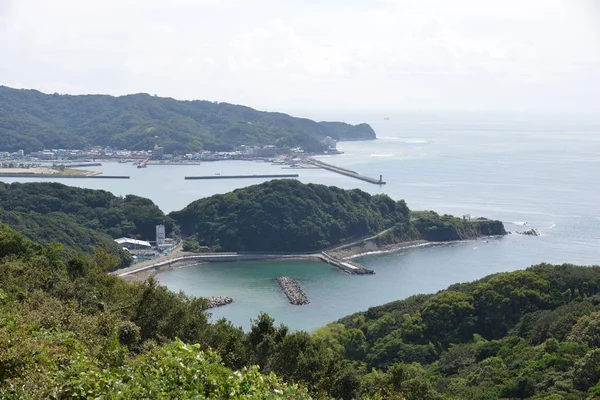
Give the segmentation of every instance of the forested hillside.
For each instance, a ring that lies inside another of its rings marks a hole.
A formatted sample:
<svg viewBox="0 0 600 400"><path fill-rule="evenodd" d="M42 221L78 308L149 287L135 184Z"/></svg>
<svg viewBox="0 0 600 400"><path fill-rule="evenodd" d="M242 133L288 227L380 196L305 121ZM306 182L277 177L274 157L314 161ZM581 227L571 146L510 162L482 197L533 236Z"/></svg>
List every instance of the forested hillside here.
<svg viewBox="0 0 600 400"><path fill-rule="evenodd" d="M384 195L371 195L358 189L348 190L313 184L304 184L294 180L275 180L244 188L222 195L217 195L195 201L180 211L171 213L170 217L177 221L183 234L196 236L202 244L228 251L307 251L318 250L347 240L376 233L408 218L409 211L404 201L397 202Z"/></svg>
<svg viewBox="0 0 600 400"><path fill-rule="evenodd" d="M235 374L209 346L227 345L228 337L215 325L208 325L204 301L172 293L154 282L132 285L104 272L115 267L116 259L98 248L94 257L80 255L64 262L56 245L44 246L32 242L5 226L0 224L0 398L5 399L166 399L200 398L211 399L309 399L307 391L294 385L287 385L273 375L261 375L256 368L239 368Z"/></svg>
<svg viewBox="0 0 600 400"><path fill-rule="evenodd" d="M472 283L455 285L434 295L421 295L367 310L311 333L290 331L284 326L277 326L267 314L258 316L247 334L224 320L209 324L204 300L170 292L152 280L132 285L104 272L115 267L116 259L99 247L93 256L79 255L64 261L59 247L36 244L7 227L0 224L0 397L5 399L40 398L127 398L301 399L312 398L425 400L430 399L596 399L600 394L600 267L588 267L539 265L523 271L493 275Z"/></svg>
<svg viewBox="0 0 600 400"><path fill-rule="evenodd" d="M168 217L150 200L132 195L121 198L103 190L84 189L56 183L18 183L8 184L0 182L0 220L35 241L42 243L56 242L61 243L70 251L76 250L91 253L99 243L115 251L119 251L113 239L121 237L130 237L145 240L154 240L156 224L165 224L169 236L178 232L174 222Z"/></svg>
<svg viewBox="0 0 600 400"><path fill-rule="evenodd" d="M404 201L394 201L386 195L371 195L358 189L348 190L316 184L304 184L294 180L276 180L244 188L222 195L217 195L195 201L180 211L171 213L170 217L177 221L184 235L194 237L201 244L225 251L295 251L302 252L319 250L351 240L375 234L393 227L377 239L378 244L390 244L410 240L446 241L472 239L485 235L502 235L506 233L501 222L482 219L469 221L445 215L441 216L433 212L421 212L412 214Z"/></svg>
<svg viewBox="0 0 600 400"><path fill-rule="evenodd" d="M280 113L261 112L245 106L205 101L181 101L142 94L137 94L118 97L103 95L51 95L32 90L19 90L0 86L0 151L15 151L22 149L27 152L49 148L61 148L80 149L95 145L134 150L149 150L157 143L169 153L185 153L202 150L232 150L235 145L259 145L300 146L311 152L321 152L323 148L319 141L329 136L337 140L374 139L376 134L368 124L361 124L354 126L343 123L318 123L308 119L296 118Z"/></svg>
<svg viewBox="0 0 600 400"><path fill-rule="evenodd" d="M492 275L476 282L455 285L434 295L418 295L402 301L391 303L349 316L320 330L317 334L367 373L363 378L383 382L402 391L402 382L393 381L395 375L403 379L419 378L422 394L412 398L417 399L587 399L600 397L600 267L557 266L542 264L523 271ZM377 372L368 372L373 369L387 371L387 377Z"/></svg>

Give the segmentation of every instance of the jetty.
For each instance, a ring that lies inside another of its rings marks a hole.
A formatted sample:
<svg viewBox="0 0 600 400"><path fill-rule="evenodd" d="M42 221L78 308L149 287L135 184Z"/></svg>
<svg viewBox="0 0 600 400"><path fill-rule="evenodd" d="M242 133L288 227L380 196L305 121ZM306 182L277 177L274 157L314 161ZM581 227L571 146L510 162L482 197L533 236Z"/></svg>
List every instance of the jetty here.
<svg viewBox="0 0 600 400"><path fill-rule="evenodd" d="M61 164L57 164L54 166L70 168L89 167L102 166L102 163L65 163Z"/></svg>
<svg viewBox="0 0 600 400"><path fill-rule="evenodd" d="M354 261L350 260L345 260L339 259L325 252L321 252L319 256L318 256L322 261L334 266L349 274L354 275L371 275L375 273L373 270L369 269L358 263Z"/></svg>
<svg viewBox="0 0 600 400"><path fill-rule="evenodd" d="M382 175L380 175L379 179L373 178L358 174L357 172L346 169L329 164L323 162L312 158L308 158L307 162L317 167L333 172L353 178L370 183L374 184L383 185L387 183L382 180Z"/></svg>
<svg viewBox="0 0 600 400"><path fill-rule="evenodd" d="M208 308L215 308L219 307L233 303L233 299L231 297L221 296L215 296L211 297L205 298L208 304Z"/></svg>
<svg viewBox="0 0 600 400"><path fill-rule="evenodd" d="M300 176L297 174L275 174L261 175L255 174L253 175L221 175L199 176L187 176L183 179L188 180L204 180L227 179L243 179L252 178L256 179L261 178L297 178Z"/></svg>
<svg viewBox="0 0 600 400"><path fill-rule="evenodd" d="M276 280L282 290L292 305L302 305L309 304L308 296L301 287L299 283L295 279L288 277L277 277Z"/></svg>
<svg viewBox="0 0 600 400"><path fill-rule="evenodd" d="M137 165L137 168L145 168L150 160L151 159L147 158L143 160Z"/></svg>

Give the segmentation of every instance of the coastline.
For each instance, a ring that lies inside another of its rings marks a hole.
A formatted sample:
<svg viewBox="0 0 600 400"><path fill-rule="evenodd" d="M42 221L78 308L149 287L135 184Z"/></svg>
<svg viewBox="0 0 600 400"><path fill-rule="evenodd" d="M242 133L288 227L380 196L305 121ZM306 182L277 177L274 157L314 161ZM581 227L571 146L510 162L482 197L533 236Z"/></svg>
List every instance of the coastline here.
<svg viewBox="0 0 600 400"><path fill-rule="evenodd" d="M435 242L423 240L415 240L402 242L380 246L371 241L364 242L359 245L355 245L334 249L326 252L336 258L344 261L371 255L383 254L396 252L404 249L475 241L479 239L497 239L503 236L493 235L491 236L483 236L473 239L457 240L442 242ZM159 273L164 271L188 267L203 264L214 264L224 261L180 260L176 260L167 263L168 257L161 260L156 259L152 260L148 260L148 267L143 267L138 264L122 270L113 271L112 273L118 275L124 273L128 273L119 277L129 282L142 282ZM233 259L228 262L236 262L255 261L272 262L291 261L324 262L319 256L320 252L311 254L270 254L256 255L250 258L244 259ZM202 254L178 252L178 256L186 255L191 256ZM165 263L154 266L156 261ZM145 268L138 271L135 269ZM149 261L155 261L153 264Z"/></svg>
<svg viewBox="0 0 600 400"><path fill-rule="evenodd" d="M138 265L133 265L125 269L113 271L112 273L118 276L128 282L142 282L155 275L164 271L189 267L204 264L217 264L224 261L209 261L191 260L178 260L165 264L137 271L135 269L141 267ZM296 261L319 262L323 261L315 254L308 254L304 255L294 254L283 254L279 255L266 255L244 260L235 259L228 262L262 261L267 262ZM128 272L128 274L121 276L118 274ZM192 253L185 253L192 256L198 254ZM168 259L164 259L160 261L168 261Z"/></svg>
<svg viewBox="0 0 600 400"><path fill-rule="evenodd" d="M359 245L349 246L331 250L329 253L342 260L350 260L361 257L371 255L391 253L409 248L413 248L439 245L460 243L464 243L481 239L498 239L503 237L505 235L489 235L487 236L480 236L476 238L459 240L455 240L440 242L436 242L424 240L415 240L383 245L378 245L371 241L366 241Z"/></svg>

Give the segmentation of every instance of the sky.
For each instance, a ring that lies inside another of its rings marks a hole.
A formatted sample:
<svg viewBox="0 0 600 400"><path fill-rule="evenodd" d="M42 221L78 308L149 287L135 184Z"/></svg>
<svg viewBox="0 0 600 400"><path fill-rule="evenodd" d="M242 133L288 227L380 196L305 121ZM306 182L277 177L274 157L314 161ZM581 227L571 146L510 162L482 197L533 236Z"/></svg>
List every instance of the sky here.
<svg viewBox="0 0 600 400"><path fill-rule="evenodd" d="M30 88L50 93L123 95L142 92L180 99L201 99L242 104L265 110L465 110L567 112L597 112L600 108L600 0L226 0L0 0L0 84L17 88Z"/></svg>

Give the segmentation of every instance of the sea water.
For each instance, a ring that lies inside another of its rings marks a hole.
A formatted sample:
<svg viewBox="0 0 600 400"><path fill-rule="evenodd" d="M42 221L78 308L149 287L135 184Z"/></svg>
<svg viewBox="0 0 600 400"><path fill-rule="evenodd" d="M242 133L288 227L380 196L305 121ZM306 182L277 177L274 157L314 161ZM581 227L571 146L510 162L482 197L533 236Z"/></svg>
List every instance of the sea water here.
<svg viewBox="0 0 600 400"><path fill-rule="evenodd" d="M383 115L339 117L354 123L366 119L377 132L379 140L337 143L344 154L320 157L324 161L374 177L382 175L386 185L378 186L323 170L293 170L301 181L361 189L373 193L385 193L396 199L405 199L412 210L428 209L460 216L467 214L502 220L512 234L503 238L406 249L397 252L364 257L357 260L377 273L370 276L351 276L323 263L297 262L261 262L210 264L185 267L160 273L156 278L171 289L199 296L223 295L234 298L234 304L212 310L213 318L225 317L246 329L260 312L266 312L292 328L311 330L354 312L419 293L432 293L457 282L471 281L492 273L522 269L539 262L586 264L600 264L600 118L587 116L468 114L385 113L390 119L384 120ZM166 212L180 209L193 200L264 181L260 179L186 181L183 177L192 175L284 173L291 171L262 162L224 161L188 166L149 166L140 170L130 164L107 163L94 169L113 175L131 175L131 180L57 180L66 184L110 191L117 195L134 194L150 198ZM295 277L307 292L311 303L305 306L290 306L274 280L278 275ZM532 227L538 229L543 236L533 237L514 234Z"/></svg>

